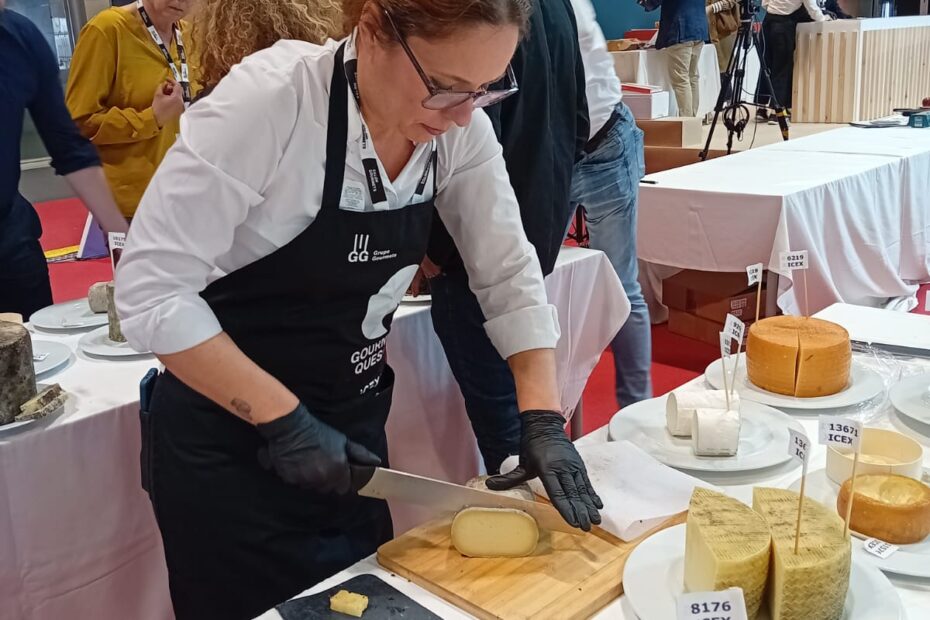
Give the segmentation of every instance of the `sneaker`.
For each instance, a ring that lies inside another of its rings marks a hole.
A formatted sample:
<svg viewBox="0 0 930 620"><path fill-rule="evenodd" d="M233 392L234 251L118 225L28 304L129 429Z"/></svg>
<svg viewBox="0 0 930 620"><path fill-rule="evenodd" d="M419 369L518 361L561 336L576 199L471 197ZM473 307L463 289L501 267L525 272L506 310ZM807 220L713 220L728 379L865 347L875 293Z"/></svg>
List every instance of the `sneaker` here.
<svg viewBox="0 0 930 620"><path fill-rule="evenodd" d="M755 118L756 122L763 123L767 121L770 117L767 109L763 108L757 108Z"/></svg>

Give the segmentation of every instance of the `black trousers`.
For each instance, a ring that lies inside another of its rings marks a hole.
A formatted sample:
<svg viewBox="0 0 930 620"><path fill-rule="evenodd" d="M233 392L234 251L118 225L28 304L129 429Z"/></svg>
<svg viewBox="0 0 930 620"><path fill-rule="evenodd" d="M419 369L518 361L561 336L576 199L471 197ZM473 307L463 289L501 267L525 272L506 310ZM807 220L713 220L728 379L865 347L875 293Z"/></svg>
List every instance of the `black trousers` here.
<svg viewBox="0 0 930 620"><path fill-rule="evenodd" d="M13 312L21 314L27 322L33 312L52 304L52 296L46 259L39 242L42 232L40 221L32 206L18 194L14 198L13 202L7 209L0 205L0 312Z"/></svg>
<svg viewBox="0 0 930 620"><path fill-rule="evenodd" d="M778 103L790 110L792 106L792 98L794 59L794 55L796 44L796 28L798 23L810 21L803 7L791 15L767 14L762 25L764 41L764 57L771 75L773 93Z"/></svg>

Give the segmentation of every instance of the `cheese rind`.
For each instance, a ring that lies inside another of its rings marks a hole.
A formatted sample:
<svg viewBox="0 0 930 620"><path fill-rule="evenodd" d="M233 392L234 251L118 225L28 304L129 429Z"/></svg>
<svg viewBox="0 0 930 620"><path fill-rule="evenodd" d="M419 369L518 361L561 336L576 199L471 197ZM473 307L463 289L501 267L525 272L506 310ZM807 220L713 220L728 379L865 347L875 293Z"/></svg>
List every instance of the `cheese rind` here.
<svg viewBox="0 0 930 620"><path fill-rule="evenodd" d="M54 384L44 389L36 396L20 406L20 414L16 416L15 421L22 421L42 418L55 411L62 406L67 398L67 392L63 391L59 384Z"/></svg>
<svg viewBox="0 0 930 620"><path fill-rule="evenodd" d="M341 590L330 598L330 610L355 617L361 617L368 606L369 601L367 596L350 592L346 590Z"/></svg>
<svg viewBox="0 0 930 620"><path fill-rule="evenodd" d="M113 281L106 283L108 322L108 336L111 341L118 343L123 343L127 341L121 330L120 320L117 313L115 302L115 285Z"/></svg>
<svg viewBox="0 0 930 620"><path fill-rule="evenodd" d="M904 476L889 474L856 476L855 493L849 525L854 531L894 544L911 544L920 542L930 535L930 487L917 480ZM837 500L837 512L844 517L847 512L851 481L847 480L841 487Z"/></svg>
<svg viewBox="0 0 930 620"><path fill-rule="evenodd" d="M748 506L737 500L717 492L698 487L693 492L687 517L685 563L685 590L689 592L720 591L732 587L743 588L748 620L755 618L761 606L769 569L771 537L768 524Z"/></svg>
<svg viewBox="0 0 930 620"><path fill-rule="evenodd" d="M691 390L681 390L670 392L666 402L666 423L668 431L674 436L681 437L690 437L692 433L693 415L698 408L719 409L727 409L727 399L724 390L715 390L693 389ZM739 409L739 396L735 392L731 395L729 403L731 409Z"/></svg>
<svg viewBox="0 0 930 620"><path fill-rule="evenodd" d="M804 501L800 539L798 554L794 552L799 495L794 492L780 489L756 487L753 491L753 509L760 514L769 526L772 534L772 559L767 592L768 606L772 620L839 620L843 615L850 574L851 548L849 536L844 534L844 524L836 513L808 497Z"/></svg>
<svg viewBox="0 0 930 620"><path fill-rule="evenodd" d="M510 489L501 491L492 491L516 499L522 499L532 501L536 500L535 496L528 484L524 483ZM483 475L470 479L465 486L471 488L475 488L486 491L490 491L485 483L490 476Z"/></svg>
<svg viewBox="0 0 930 620"><path fill-rule="evenodd" d="M738 449L741 420L739 412L734 410L716 409L702 409L696 409L693 422L692 448L696 456L732 456L736 454Z"/></svg>
<svg viewBox="0 0 930 620"><path fill-rule="evenodd" d="M451 537L453 545L463 556L482 558L507 557L526 557L535 551L540 533L536 522L529 514L518 510L501 508L476 508L465 509L456 514L452 522Z"/></svg>
<svg viewBox="0 0 930 620"><path fill-rule="evenodd" d="M88 291L88 304L92 312L97 313L104 313L108 311L107 282L97 282L90 287Z"/></svg>
<svg viewBox="0 0 930 620"><path fill-rule="evenodd" d="M780 316L763 319L750 326L746 352L748 377L754 385L771 392L800 397L816 397L834 394L844 389L848 383L851 364L851 347L848 332L837 324L809 317Z"/></svg>

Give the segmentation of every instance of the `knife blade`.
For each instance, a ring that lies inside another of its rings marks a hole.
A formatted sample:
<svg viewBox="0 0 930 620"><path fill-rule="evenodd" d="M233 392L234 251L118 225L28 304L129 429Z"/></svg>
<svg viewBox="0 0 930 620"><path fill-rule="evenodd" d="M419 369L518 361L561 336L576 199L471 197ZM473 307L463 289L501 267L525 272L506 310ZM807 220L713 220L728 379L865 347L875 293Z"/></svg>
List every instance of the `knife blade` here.
<svg viewBox="0 0 930 620"><path fill-rule="evenodd" d="M379 499L388 499L427 506L443 512L456 512L468 507L503 508L517 509L530 514L541 528L581 536L582 531L569 525L550 504L515 498L499 493L464 486L385 468L364 467L352 465L353 488L357 489L359 495Z"/></svg>

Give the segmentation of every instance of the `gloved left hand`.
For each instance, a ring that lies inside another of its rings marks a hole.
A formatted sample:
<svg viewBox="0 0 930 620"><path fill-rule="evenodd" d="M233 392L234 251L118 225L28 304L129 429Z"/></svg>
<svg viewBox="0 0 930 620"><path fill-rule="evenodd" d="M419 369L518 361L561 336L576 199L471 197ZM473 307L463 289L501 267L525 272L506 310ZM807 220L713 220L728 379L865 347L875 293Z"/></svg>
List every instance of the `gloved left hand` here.
<svg viewBox="0 0 930 620"><path fill-rule="evenodd" d="M538 476L543 483L550 500L568 524L589 532L592 524L598 524L602 521L598 510L603 508L603 503L591 486L584 463L564 430L566 419L556 411L533 410L523 413L521 417L523 426L522 432L519 465L511 473L490 477L485 484L492 490L507 490Z"/></svg>

